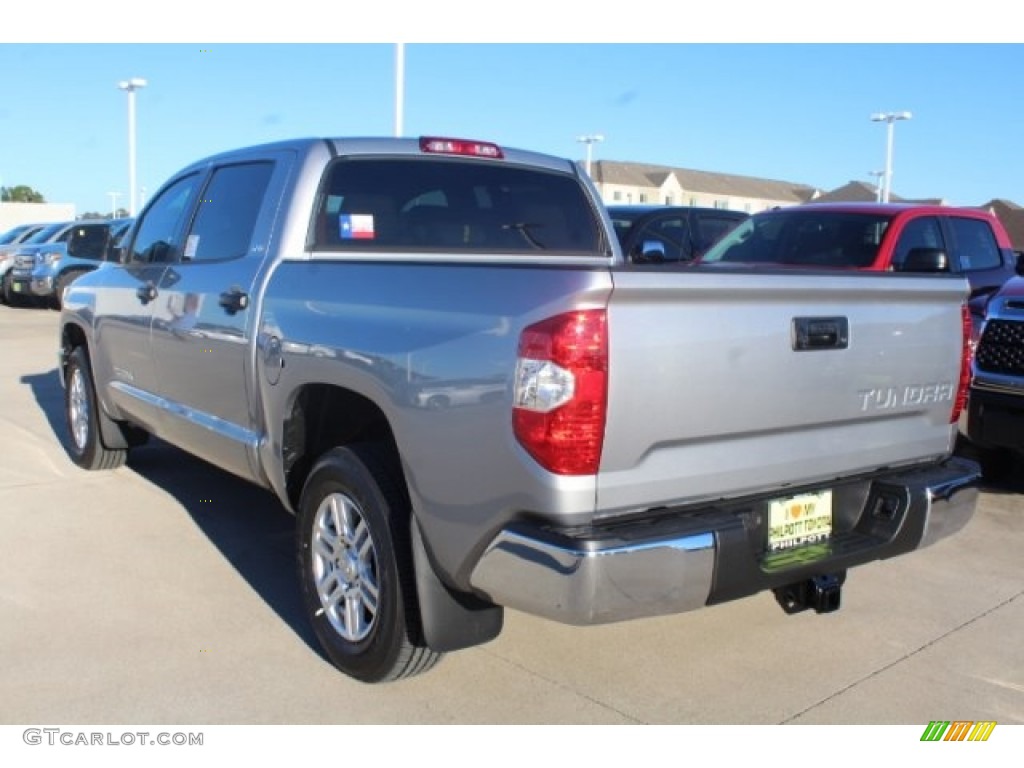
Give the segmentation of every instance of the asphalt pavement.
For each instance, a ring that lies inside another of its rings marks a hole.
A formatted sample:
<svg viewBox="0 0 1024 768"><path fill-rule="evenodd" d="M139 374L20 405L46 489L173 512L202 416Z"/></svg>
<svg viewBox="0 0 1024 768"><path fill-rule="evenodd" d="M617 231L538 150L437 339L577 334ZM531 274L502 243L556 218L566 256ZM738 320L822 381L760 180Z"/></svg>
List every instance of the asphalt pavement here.
<svg viewBox="0 0 1024 768"><path fill-rule="evenodd" d="M100 474L76 469L64 451L63 399L56 372L58 314L51 310L0 306L0 660L0 724L50 723L131 724L921 724L936 720L983 720L1024 724L1024 482L984 488L977 512L965 530L931 548L850 571L837 613L785 615L769 593L687 614L591 628L572 628L507 610L504 632L490 644L448 655L426 675L398 683L368 686L342 676L322 657L302 614L293 555L293 521L271 495L157 440L133 453L127 466Z"/></svg>

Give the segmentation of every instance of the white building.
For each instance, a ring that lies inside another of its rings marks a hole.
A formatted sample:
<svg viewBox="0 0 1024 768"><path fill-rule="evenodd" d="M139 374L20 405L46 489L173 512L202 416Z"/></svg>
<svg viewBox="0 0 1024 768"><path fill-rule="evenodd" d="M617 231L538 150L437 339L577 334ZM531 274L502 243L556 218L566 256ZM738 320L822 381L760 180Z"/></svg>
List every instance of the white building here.
<svg viewBox="0 0 1024 768"><path fill-rule="evenodd" d="M754 213L761 210L810 202L821 194L820 190L803 184L655 165L605 160L598 160L591 163L591 176L606 205L675 205L717 208Z"/></svg>
<svg viewBox="0 0 1024 768"><path fill-rule="evenodd" d="M75 204L10 202L0 202L0 234L20 224L71 221L76 218L76 208Z"/></svg>

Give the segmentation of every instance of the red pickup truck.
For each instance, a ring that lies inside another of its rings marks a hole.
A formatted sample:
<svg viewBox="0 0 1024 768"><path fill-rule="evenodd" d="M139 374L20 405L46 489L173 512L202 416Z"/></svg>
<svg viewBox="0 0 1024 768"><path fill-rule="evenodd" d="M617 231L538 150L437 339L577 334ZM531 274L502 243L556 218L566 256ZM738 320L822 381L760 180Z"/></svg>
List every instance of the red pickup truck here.
<svg viewBox="0 0 1024 768"><path fill-rule="evenodd" d="M794 267L852 269L873 271L946 272L965 275L971 286L970 307L978 330L987 300L1016 272L1019 260L1002 225L996 217L980 209L910 204L847 203L813 203L757 213L738 226L700 258L700 264L783 265Z"/></svg>

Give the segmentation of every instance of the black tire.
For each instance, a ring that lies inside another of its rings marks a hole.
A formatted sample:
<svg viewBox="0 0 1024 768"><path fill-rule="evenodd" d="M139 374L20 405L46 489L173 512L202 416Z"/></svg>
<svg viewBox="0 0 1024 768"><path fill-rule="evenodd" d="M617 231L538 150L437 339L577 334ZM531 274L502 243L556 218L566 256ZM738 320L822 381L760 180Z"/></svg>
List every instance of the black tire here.
<svg viewBox="0 0 1024 768"><path fill-rule="evenodd" d="M3 275L2 284L2 293L4 302L13 307L23 303L20 296L13 291L11 271L9 271Z"/></svg>
<svg viewBox="0 0 1024 768"><path fill-rule="evenodd" d="M51 302L52 306L57 309L61 309L62 305L62 297L64 289L72 282L85 273L80 270L70 270L60 275L56 280L54 295Z"/></svg>
<svg viewBox="0 0 1024 768"><path fill-rule="evenodd" d="M68 360L65 376L65 418L68 434L68 451L72 460L80 467L90 470L113 469L124 464L127 457L127 450L109 449L103 443L98 422L102 417L97 400L88 356L84 347L74 348Z"/></svg>
<svg viewBox="0 0 1024 768"><path fill-rule="evenodd" d="M417 675L432 668L443 655L426 647L421 631L410 542L410 505L387 454L374 444L363 444L329 450L315 464L303 488L298 517L297 558L304 606L315 633L329 660L345 674L367 683L392 681Z"/></svg>

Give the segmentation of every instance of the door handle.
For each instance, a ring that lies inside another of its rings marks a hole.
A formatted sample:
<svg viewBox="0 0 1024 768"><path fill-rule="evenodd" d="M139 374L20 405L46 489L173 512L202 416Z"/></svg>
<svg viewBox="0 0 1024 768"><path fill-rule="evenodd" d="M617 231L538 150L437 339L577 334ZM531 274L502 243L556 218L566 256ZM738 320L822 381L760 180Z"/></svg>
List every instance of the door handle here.
<svg viewBox="0 0 1024 768"><path fill-rule="evenodd" d="M155 299L158 293L155 285L151 282L147 282L139 287L136 291L136 295L143 305L147 304Z"/></svg>
<svg viewBox="0 0 1024 768"><path fill-rule="evenodd" d="M793 319L793 350L800 351L830 349L847 349L849 342L849 323L847 317L798 317Z"/></svg>
<svg viewBox="0 0 1024 768"><path fill-rule="evenodd" d="M229 315L232 315L247 308L249 304L249 298L248 294L238 287L233 287L219 295L219 305L224 308Z"/></svg>

